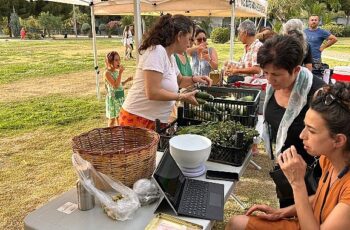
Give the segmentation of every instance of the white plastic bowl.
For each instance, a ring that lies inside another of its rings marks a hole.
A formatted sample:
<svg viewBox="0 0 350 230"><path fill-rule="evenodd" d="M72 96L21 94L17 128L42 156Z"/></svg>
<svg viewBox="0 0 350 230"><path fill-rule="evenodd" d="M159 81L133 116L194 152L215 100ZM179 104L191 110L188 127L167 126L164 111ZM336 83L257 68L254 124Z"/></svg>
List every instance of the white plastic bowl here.
<svg viewBox="0 0 350 230"><path fill-rule="evenodd" d="M211 150L211 140L203 136L191 134L183 134L185 135L180 135L172 137L169 142L170 148L170 152L173 157L180 167L185 168L197 168L207 160L210 154Z"/></svg>

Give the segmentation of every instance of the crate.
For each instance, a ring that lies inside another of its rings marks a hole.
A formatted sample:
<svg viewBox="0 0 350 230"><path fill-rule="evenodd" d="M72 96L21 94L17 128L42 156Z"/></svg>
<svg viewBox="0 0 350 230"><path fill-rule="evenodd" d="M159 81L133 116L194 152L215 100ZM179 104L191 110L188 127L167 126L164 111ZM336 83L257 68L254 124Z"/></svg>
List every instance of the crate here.
<svg viewBox="0 0 350 230"><path fill-rule="evenodd" d="M169 146L169 142L170 138L176 135L177 127L184 126L197 125L201 123L202 123L202 121L194 120L183 118L183 107L178 107L178 118L174 121L165 127L161 128L160 122L157 118L156 121L156 132L159 134L160 138L158 145L158 151L160 151L164 152Z"/></svg>
<svg viewBox="0 0 350 230"><path fill-rule="evenodd" d="M216 145L216 144L212 145L212 150L211 152L208 160L211 161L230 165L238 167L242 165L246 157L248 152L251 148L252 144L252 142L241 148L231 147L225 147L220 145Z"/></svg>
<svg viewBox="0 0 350 230"><path fill-rule="evenodd" d="M226 88L228 87L200 87L200 91L201 90L213 95L215 99L203 105L196 106L189 104L185 102L184 104L183 117L184 118L190 121L224 121L229 120L238 121L242 124L246 126L254 127L256 125L259 108L260 94L261 91L256 89ZM246 96L253 96L253 101L243 101L238 99ZM237 99L229 99L230 95Z"/></svg>
<svg viewBox="0 0 350 230"><path fill-rule="evenodd" d="M227 147L215 144L212 145L212 149L208 160L211 161L230 165L235 166L241 166L243 163L249 150L250 150L253 141L240 148L234 147ZM156 130L160 136L160 140L158 146L158 151L164 151L169 148L169 142L170 138L176 135L177 128L182 126L195 125L199 125L202 121L187 119L180 116L177 120L173 122L164 128L160 128L160 121L156 119ZM182 112L183 108L179 107L178 112Z"/></svg>

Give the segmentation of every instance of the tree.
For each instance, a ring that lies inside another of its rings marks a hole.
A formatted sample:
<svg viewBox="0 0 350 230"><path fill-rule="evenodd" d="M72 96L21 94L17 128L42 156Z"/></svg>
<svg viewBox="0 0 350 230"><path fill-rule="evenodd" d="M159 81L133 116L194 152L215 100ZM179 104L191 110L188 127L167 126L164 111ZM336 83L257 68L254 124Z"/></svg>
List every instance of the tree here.
<svg viewBox="0 0 350 230"><path fill-rule="evenodd" d="M129 16L123 16L121 20L121 25L124 27L128 25L130 25L134 23L134 17L132 16L127 15Z"/></svg>
<svg viewBox="0 0 350 230"><path fill-rule="evenodd" d="M143 31L147 31L147 28L150 28L151 26L155 24L156 20L160 19L159 18L159 16L156 16L147 15L143 16L143 19L145 23L145 26L146 28L143 28Z"/></svg>
<svg viewBox="0 0 350 230"><path fill-rule="evenodd" d="M22 19L21 21L21 25L25 27L27 31L31 32L35 32L40 29L40 25L38 19L34 18L36 17L31 16L30 17L26 19Z"/></svg>
<svg viewBox="0 0 350 230"><path fill-rule="evenodd" d="M298 16L303 7L304 3L304 0L292 0L294 1L288 0L269 0L268 3L268 12L269 18L273 19L277 19L282 22L286 22L289 19Z"/></svg>
<svg viewBox="0 0 350 230"><path fill-rule="evenodd" d="M48 12L43 12L39 15L38 19L40 24L44 30L44 34L46 30L50 38L51 36L51 31L54 29L61 29L62 27L62 22L61 17L55 16L51 14Z"/></svg>
<svg viewBox="0 0 350 230"><path fill-rule="evenodd" d="M106 29L108 36L108 38L111 38L111 35L113 31L114 31L120 26L121 22L117 21L111 21L106 24Z"/></svg>
<svg viewBox="0 0 350 230"><path fill-rule="evenodd" d="M30 3L24 0L0 0L0 18L5 17L7 18L7 29L10 36L11 38L13 33L11 30L10 22L11 18L11 15L13 11L14 8L20 18L21 18L24 11L27 15L27 12L26 8L28 8L29 4Z"/></svg>
<svg viewBox="0 0 350 230"><path fill-rule="evenodd" d="M350 0L340 0L340 10L344 11L344 12L346 16L347 22L346 20L346 25L349 26L350 22Z"/></svg>
<svg viewBox="0 0 350 230"><path fill-rule="evenodd" d="M9 23L12 33L14 37L19 37L21 28L20 27L19 17L18 16L16 12L15 13L15 9L13 9L13 12L10 17L10 23Z"/></svg>
<svg viewBox="0 0 350 230"><path fill-rule="evenodd" d="M211 36L210 35L212 29L211 25L211 21L210 17L207 17L199 23L200 28L201 28L206 31L207 36Z"/></svg>

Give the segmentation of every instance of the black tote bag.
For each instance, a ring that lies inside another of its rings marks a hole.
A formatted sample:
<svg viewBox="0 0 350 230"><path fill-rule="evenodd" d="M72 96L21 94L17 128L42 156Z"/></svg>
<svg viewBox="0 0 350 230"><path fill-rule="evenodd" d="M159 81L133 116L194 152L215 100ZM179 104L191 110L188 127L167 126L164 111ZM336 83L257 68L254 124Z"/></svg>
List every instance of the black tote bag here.
<svg viewBox="0 0 350 230"><path fill-rule="evenodd" d="M274 182L276 186L277 196L280 199L293 199L293 191L291 186L289 182L283 172L280 168L279 165L276 165L273 170L272 169L269 173ZM305 182L307 189L308 195L311 195L315 193L318 185L318 181L315 175L314 171L318 163L318 159L315 159L315 161L311 166L307 166L306 172L305 175Z"/></svg>

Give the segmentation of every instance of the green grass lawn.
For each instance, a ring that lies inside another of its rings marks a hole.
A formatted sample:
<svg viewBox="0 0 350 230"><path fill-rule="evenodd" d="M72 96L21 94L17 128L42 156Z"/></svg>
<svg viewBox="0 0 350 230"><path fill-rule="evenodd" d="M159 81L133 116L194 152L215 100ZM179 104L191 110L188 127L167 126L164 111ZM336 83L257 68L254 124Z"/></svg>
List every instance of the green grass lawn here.
<svg viewBox="0 0 350 230"><path fill-rule="evenodd" d="M0 49L2 54L0 58L0 221L0 229L22 229L24 217L38 206L44 204L51 198L73 187L76 177L71 165L71 140L73 136L97 127L106 127L104 99L97 101L95 94L95 75L93 61L92 44L90 39L69 40L48 40L38 41L0 40ZM124 50L119 39L98 38L97 43L98 59L100 70L104 69L104 55L111 50L117 50L123 58ZM328 56L336 54L334 58L338 58L338 53L350 57L350 39L341 38L338 43L326 50ZM229 56L229 44L211 44L218 50L220 66ZM135 60L129 60L122 63L126 68L125 77L132 75L135 69ZM349 61L341 61L334 59L323 60L332 67L338 65L350 65ZM236 42L234 56L236 60L242 55L243 46L240 42ZM264 186L257 184L253 191L262 194ZM247 191L251 188L242 191L241 198L254 202L251 198L247 198ZM264 200L268 201L269 195L264 194ZM254 187L255 181L246 183ZM256 197L257 202L261 197Z"/></svg>

